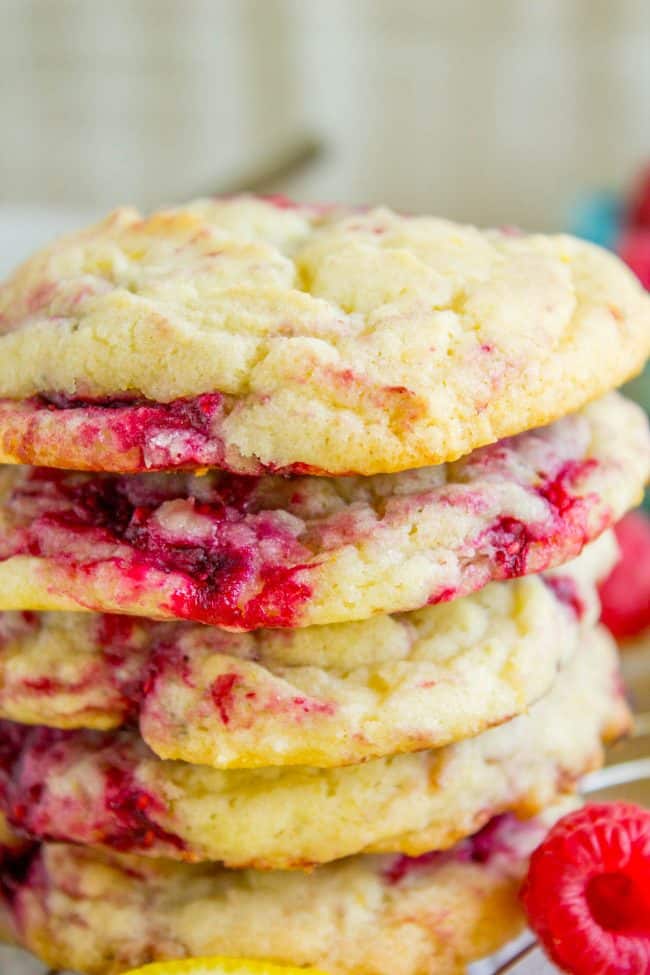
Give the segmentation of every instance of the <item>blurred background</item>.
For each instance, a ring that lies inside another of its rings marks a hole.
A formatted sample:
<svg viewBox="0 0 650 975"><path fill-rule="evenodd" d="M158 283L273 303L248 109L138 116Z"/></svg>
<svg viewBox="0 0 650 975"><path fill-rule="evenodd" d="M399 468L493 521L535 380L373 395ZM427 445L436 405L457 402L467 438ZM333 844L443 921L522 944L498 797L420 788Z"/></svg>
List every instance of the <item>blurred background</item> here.
<svg viewBox="0 0 650 975"><path fill-rule="evenodd" d="M23 250L17 223L31 211L32 225L77 222L124 201L148 208L253 182L306 199L332 199L354 203L384 201L407 211L428 211L483 224L513 223L546 231L566 226L578 198L593 188L624 192L650 155L650 15L644 0L305 0L0 0L2 23L0 34L0 202L3 213L3 266Z"/></svg>

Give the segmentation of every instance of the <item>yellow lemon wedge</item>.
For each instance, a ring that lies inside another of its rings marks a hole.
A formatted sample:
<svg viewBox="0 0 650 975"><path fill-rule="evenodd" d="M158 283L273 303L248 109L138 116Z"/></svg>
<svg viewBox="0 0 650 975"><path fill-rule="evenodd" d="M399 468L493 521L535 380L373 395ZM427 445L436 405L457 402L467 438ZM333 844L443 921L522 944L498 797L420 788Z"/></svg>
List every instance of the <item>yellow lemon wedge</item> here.
<svg viewBox="0 0 650 975"><path fill-rule="evenodd" d="M192 958L178 961L158 962L124 973L124 975L325 975L314 968L301 968L291 967L249 959L216 957Z"/></svg>

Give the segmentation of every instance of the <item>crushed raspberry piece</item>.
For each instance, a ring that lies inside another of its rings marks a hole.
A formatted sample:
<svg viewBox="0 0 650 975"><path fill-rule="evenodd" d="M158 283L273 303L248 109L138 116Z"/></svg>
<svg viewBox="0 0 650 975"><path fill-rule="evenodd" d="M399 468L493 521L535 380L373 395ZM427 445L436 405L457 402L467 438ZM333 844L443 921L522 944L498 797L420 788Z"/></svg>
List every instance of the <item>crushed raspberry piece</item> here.
<svg viewBox="0 0 650 975"><path fill-rule="evenodd" d="M531 927L554 963L573 975L650 975L650 812L631 803L591 804L564 817L551 830L546 839L533 854L521 897Z"/></svg>
<svg viewBox="0 0 650 975"><path fill-rule="evenodd" d="M432 851L413 857L402 854L396 856L384 872L384 880L391 886L401 883L405 878L431 866L453 861L461 862L488 863L496 856L512 857L518 860L517 843L519 838L537 827L531 822L518 820L512 813L502 813L490 818L478 832L460 841L452 848L442 851Z"/></svg>
<svg viewBox="0 0 650 975"><path fill-rule="evenodd" d="M410 857L406 855L398 855L386 870L384 874L385 881L391 886L401 883L403 879L412 873L436 863L442 859L442 853L438 851L431 851L416 857Z"/></svg>
<svg viewBox="0 0 650 975"><path fill-rule="evenodd" d="M240 676L236 673L226 673L218 676L212 685L211 691L213 702L219 713L223 724L227 726L230 722L235 702L235 687L241 680Z"/></svg>
<svg viewBox="0 0 650 975"><path fill-rule="evenodd" d="M41 848L40 844L32 843L25 843L25 845L5 847L0 846L0 897L3 903L14 909L22 887L33 887L37 887L40 862L39 855Z"/></svg>
<svg viewBox="0 0 650 975"><path fill-rule="evenodd" d="M650 626L650 519L641 512L633 512L621 520L615 529L622 558L599 590L602 607L602 621L618 640L636 635Z"/></svg>
<svg viewBox="0 0 650 975"><path fill-rule="evenodd" d="M283 194L270 194L261 197L262 200L274 206L278 209L286 209L291 210L299 208L299 204Z"/></svg>
<svg viewBox="0 0 650 975"><path fill-rule="evenodd" d="M13 493L8 506L40 506L39 514L18 544L32 555L41 555L42 529L47 528L66 533L72 542L97 532L103 539L121 542L130 547L133 559L119 568L138 588L148 573L177 573L185 576L185 582L168 598L171 615L226 627L253 629L263 626L290 627L313 592L307 580L309 550L301 543L278 510L263 510L254 495L259 479L234 475L215 476L213 491L204 491L207 500L197 501L190 485L175 477L159 478L101 475L80 477L48 468L34 468ZM167 502L176 502L182 509L212 522L213 531L198 545L192 535L162 527L157 519Z"/></svg>
<svg viewBox="0 0 650 975"><path fill-rule="evenodd" d="M586 608L585 603L580 594L579 588L575 579L570 576L555 575L542 577L544 581L554 594L557 600L570 609L578 620L582 619L586 612Z"/></svg>
<svg viewBox="0 0 650 975"><path fill-rule="evenodd" d="M151 817L162 810L162 804L158 799L142 790L134 781L130 774L117 766L110 766L105 771L105 807L110 813L109 824L101 838L101 842L117 850L125 852L141 849L149 849L156 839L180 850L184 845L180 838L164 829Z"/></svg>

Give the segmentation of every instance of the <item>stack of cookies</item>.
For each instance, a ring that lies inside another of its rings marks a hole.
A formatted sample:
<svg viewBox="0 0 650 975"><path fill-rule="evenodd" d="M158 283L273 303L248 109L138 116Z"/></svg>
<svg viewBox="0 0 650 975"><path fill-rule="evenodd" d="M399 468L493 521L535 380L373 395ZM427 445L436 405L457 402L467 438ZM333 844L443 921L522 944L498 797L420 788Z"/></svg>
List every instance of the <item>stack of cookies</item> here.
<svg viewBox="0 0 650 975"><path fill-rule="evenodd" d="M54 965L102 975L156 959L212 954L246 956L367 975L448 975L504 944L522 925L516 897L529 855L586 772L601 761L603 741L621 734L629 723L611 641L598 626L597 587L617 559L611 526L640 499L650 466L650 440L643 412L611 390L640 369L650 349L650 299L617 259L577 239L490 231L379 210L351 211L247 198L201 201L145 219L128 209L35 255L0 291L0 771L2 935Z"/></svg>

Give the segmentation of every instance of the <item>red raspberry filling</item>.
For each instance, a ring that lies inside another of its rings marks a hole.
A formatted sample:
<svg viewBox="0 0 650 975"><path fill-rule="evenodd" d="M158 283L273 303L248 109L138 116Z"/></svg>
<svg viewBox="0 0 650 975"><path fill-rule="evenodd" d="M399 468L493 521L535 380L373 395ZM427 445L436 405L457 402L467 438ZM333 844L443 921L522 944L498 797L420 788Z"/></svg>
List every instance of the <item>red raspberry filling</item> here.
<svg viewBox="0 0 650 975"><path fill-rule="evenodd" d="M166 403L126 396L87 398L52 392L32 397L21 402L0 398L0 445L21 463L80 470L103 470L124 473L201 469L210 467L246 474L274 473L323 474L327 472L299 462L282 467L252 458L227 458L222 427L232 405L227 397L217 392L182 398Z"/></svg>
<svg viewBox="0 0 650 975"><path fill-rule="evenodd" d="M529 570L531 552L541 542L552 542L564 532L571 532L578 540L577 553L588 539L585 527L588 523L591 499L578 493L577 485L598 463L592 458L580 461L567 461L553 474L543 479L540 485L533 490L548 503L552 518L545 524L525 523L511 516L501 516L485 531L485 537L494 551L494 559L498 568L494 578L507 579L525 575ZM495 453L501 448L498 444L493 448L486 448L485 455L492 449ZM437 598L430 602L443 601Z"/></svg>
<svg viewBox="0 0 650 975"><path fill-rule="evenodd" d="M76 538L124 542L131 547L132 562L122 564L123 576L131 578L137 588L149 569L185 576L186 585L173 595L171 608L176 616L226 627L252 629L267 625L292 626L302 604L311 596L311 587L304 581L305 566L301 560L310 554L283 522L281 511L261 510L252 499L259 479L225 474L214 487L208 501L200 502L186 493L179 475L154 480L102 474L89 478L43 468L33 468L28 479L13 492L8 507L27 507L36 515L14 542L0 538L0 559L16 553L67 560L69 553L49 550L45 541L51 528L69 535L72 552ZM160 507L170 500L180 504L184 512L201 514L212 525L200 542L180 530L166 531L157 520Z"/></svg>
<svg viewBox="0 0 650 975"><path fill-rule="evenodd" d="M102 802L95 808L88 808L88 800L81 797L76 802L67 798L60 801L44 784L53 766L59 774L64 774L68 760L74 758L75 738L72 732L41 727L29 727L2 720L0 724L0 807L11 826L21 834L52 840L64 838L57 827L61 819L76 823L76 829L84 842L98 842L122 852L146 851L155 844L179 850L184 849L184 843L179 837L163 828L156 818L167 810L162 799L142 787L133 776L129 756L119 748L102 763L103 785ZM111 738L103 732L85 731L80 740L90 753L102 751Z"/></svg>
<svg viewBox="0 0 650 975"><path fill-rule="evenodd" d="M617 639L635 636L650 626L650 519L641 512L633 512L622 519L615 528L616 535L622 554L621 559L610 575L600 588L600 595L602 607L602 621Z"/></svg>
<svg viewBox="0 0 650 975"><path fill-rule="evenodd" d="M45 879L39 854L41 849L40 844L29 842L18 846L0 847L0 903L10 909L19 927L21 923L21 909L19 903L21 892L26 889L36 890L45 886Z"/></svg>
<svg viewBox="0 0 650 975"><path fill-rule="evenodd" d="M612 803L589 805L561 819L533 855L521 896L530 925L551 958L562 969L575 975L650 975L650 812L632 804Z"/></svg>
<svg viewBox="0 0 650 975"><path fill-rule="evenodd" d="M224 397L217 393L206 393L196 397L179 399L169 403L158 403L143 399L113 398L85 399L53 393L30 399L33 411L22 419L25 426L17 454L27 461L30 457L30 432L40 437L43 433L40 426L42 413L55 411L61 414L59 428L66 433L65 423L68 418L72 421L71 435L82 443L90 451L97 440L112 438L117 452L132 456L126 470L160 470L224 465L224 448L219 429L224 416Z"/></svg>
<svg viewBox="0 0 650 975"><path fill-rule="evenodd" d="M570 576L553 575L543 577L544 581L554 594L557 600L571 610L575 617L580 620L585 616L586 608L584 601L581 596L578 585L575 579Z"/></svg>
<svg viewBox="0 0 650 975"><path fill-rule="evenodd" d="M331 572L337 563L350 565L350 582L342 580L350 606L366 588L369 604L379 600L378 577L388 569L388 558L379 558L376 576L365 547L400 546L426 512L427 532L418 533L407 558L427 560L431 579L427 602L436 603L476 591L490 581L543 571L578 554L586 542L601 533L617 516L608 499L630 490L624 464L606 454L589 458L589 424L578 417L483 448L454 465L384 481L365 480L310 488L307 479L253 477L214 472L202 479L179 474L129 476L67 473L44 466L9 472L7 479L7 529L0 537L0 560L23 555L45 561L35 567L54 596L70 598L88 610L140 611L152 616L175 617L237 630L295 626L336 620ZM405 565L395 568L395 604L380 603L383 612L418 608L425 599ZM440 537L436 539L434 514L445 511ZM467 521L467 531L455 533L454 521ZM449 577L441 571L448 560Z"/></svg>
<svg viewBox="0 0 650 975"><path fill-rule="evenodd" d="M433 851L414 857L399 854L390 864L384 873L384 879L389 886L397 885L410 876L425 871L432 866L440 866L451 861L487 864L498 856L518 859L521 855L519 847L523 835L532 834L539 830L539 823L534 820L520 820L512 813L507 812L489 818L478 832L460 841L449 850Z"/></svg>

